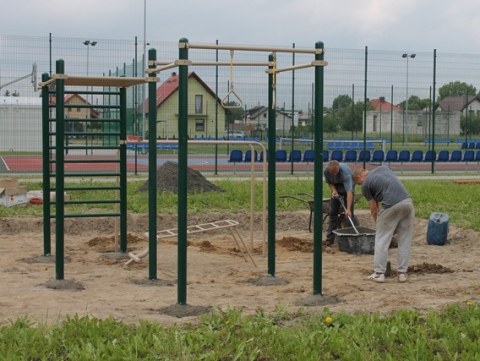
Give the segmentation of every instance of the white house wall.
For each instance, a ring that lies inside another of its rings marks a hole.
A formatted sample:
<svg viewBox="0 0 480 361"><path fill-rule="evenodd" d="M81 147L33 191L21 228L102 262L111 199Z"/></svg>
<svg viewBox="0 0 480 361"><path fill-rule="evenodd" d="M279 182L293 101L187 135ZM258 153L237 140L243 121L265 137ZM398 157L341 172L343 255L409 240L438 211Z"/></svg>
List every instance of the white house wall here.
<svg viewBox="0 0 480 361"><path fill-rule="evenodd" d="M390 136L391 128L393 128L393 134L403 134L405 124L405 132L409 135L418 135L426 137L433 131L429 119L433 115L423 111L410 111L405 119L403 112L393 112L393 118L390 112L368 111L366 119L366 132L376 134L384 138ZM435 117L435 137L446 136L455 136L460 135L460 118L461 114L458 112L436 112Z"/></svg>
<svg viewBox="0 0 480 361"><path fill-rule="evenodd" d="M42 151L42 117L41 98L7 97L0 97L0 151Z"/></svg>

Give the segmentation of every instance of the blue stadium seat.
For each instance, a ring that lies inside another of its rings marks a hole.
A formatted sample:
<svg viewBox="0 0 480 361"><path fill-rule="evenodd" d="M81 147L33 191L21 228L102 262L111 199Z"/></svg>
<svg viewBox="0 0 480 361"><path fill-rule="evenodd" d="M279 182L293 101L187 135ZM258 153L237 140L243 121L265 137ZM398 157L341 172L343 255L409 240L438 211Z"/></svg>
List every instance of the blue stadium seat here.
<svg viewBox="0 0 480 361"><path fill-rule="evenodd" d="M480 150L476 152L475 155L475 160L478 164L480 161Z"/></svg>
<svg viewBox="0 0 480 361"><path fill-rule="evenodd" d="M408 150L402 150L399 152L398 161L401 162L409 162L410 160L410 151Z"/></svg>
<svg viewBox="0 0 480 361"><path fill-rule="evenodd" d="M432 150L428 150L425 154L424 162L431 162L436 159L436 155L434 151Z"/></svg>
<svg viewBox="0 0 480 361"><path fill-rule="evenodd" d="M412 154L411 161L412 162L422 162L423 160L423 151L421 150L414 150Z"/></svg>
<svg viewBox="0 0 480 361"><path fill-rule="evenodd" d="M263 162L264 158L264 151L261 151L259 157L259 162ZM266 150L266 161L268 161L268 150Z"/></svg>
<svg viewBox="0 0 480 361"><path fill-rule="evenodd" d="M344 162L353 163L355 163L357 160L357 154L356 150L350 149L346 151L345 156Z"/></svg>
<svg viewBox="0 0 480 361"><path fill-rule="evenodd" d="M447 150L442 150L438 152L437 162L448 162L450 157L449 151Z"/></svg>
<svg viewBox="0 0 480 361"><path fill-rule="evenodd" d="M337 160L338 162L342 162L343 160L343 151L341 150L333 150L331 154L330 160Z"/></svg>
<svg viewBox="0 0 480 361"><path fill-rule="evenodd" d="M328 162L329 160L329 151L327 150L323 150L322 155L322 159L324 163Z"/></svg>
<svg viewBox="0 0 480 361"><path fill-rule="evenodd" d="M358 161L358 162L362 162L364 161L366 162L370 162L371 158L371 152L368 150L361 150L359 154Z"/></svg>
<svg viewBox="0 0 480 361"><path fill-rule="evenodd" d="M242 150L232 150L229 157L228 162L236 163L237 162L242 162L243 158L243 154Z"/></svg>
<svg viewBox="0 0 480 361"><path fill-rule="evenodd" d="M314 150L310 149L304 152L303 159L302 161L305 162L314 162L314 158L315 154Z"/></svg>
<svg viewBox="0 0 480 361"><path fill-rule="evenodd" d="M244 162L251 162L252 160L252 152L251 150L247 150L245 153L245 157ZM256 162L258 161L258 154L256 150L254 152L254 156L253 161Z"/></svg>
<svg viewBox="0 0 480 361"><path fill-rule="evenodd" d="M302 158L301 151L299 150L295 150L295 149L290 152L288 162L301 162Z"/></svg>
<svg viewBox="0 0 480 361"><path fill-rule="evenodd" d="M375 150L373 153L372 158L372 162L378 162L383 163L385 159L385 155L383 150Z"/></svg>
<svg viewBox="0 0 480 361"><path fill-rule="evenodd" d="M461 162L462 160L462 151L460 150L453 150L451 154L450 161L451 162ZM469 151L472 153L472 158L474 158L474 156L473 151Z"/></svg>
<svg viewBox="0 0 480 361"><path fill-rule="evenodd" d="M475 154L473 150L466 150L464 154L463 155L462 161L465 162L471 162L475 161ZM453 156L453 151L452 153L452 158ZM460 151L459 151L460 153L462 152Z"/></svg>
<svg viewBox="0 0 480 361"><path fill-rule="evenodd" d="M275 160L278 162L286 162L287 160L287 152L284 150L277 150L275 154Z"/></svg>
<svg viewBox="0 0 480 361"><path fill-rule="evenodd" d="M398 160L398 152L395 150L390 150L386 152L385 161L388 162L397 162Z"/></svg>

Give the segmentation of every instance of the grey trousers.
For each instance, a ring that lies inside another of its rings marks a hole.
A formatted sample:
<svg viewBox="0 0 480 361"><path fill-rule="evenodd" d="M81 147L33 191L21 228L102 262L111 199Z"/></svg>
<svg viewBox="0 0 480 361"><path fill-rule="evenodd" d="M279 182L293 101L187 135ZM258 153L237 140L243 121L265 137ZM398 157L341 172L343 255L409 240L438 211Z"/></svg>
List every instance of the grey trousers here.
<svg viewBox="0 0 480 361"><path fill-rule="evenodd" d="M377 219L375 240L374 261L375 272L385 274L388 256L388 252L392 237L396 232L398 241L397 262L396 266L397 272L406 273L410 262L411 248L411 243L413 236L413 231L415 216L412 199L408 198L389 208L380 208L377 214Z"/></svg>

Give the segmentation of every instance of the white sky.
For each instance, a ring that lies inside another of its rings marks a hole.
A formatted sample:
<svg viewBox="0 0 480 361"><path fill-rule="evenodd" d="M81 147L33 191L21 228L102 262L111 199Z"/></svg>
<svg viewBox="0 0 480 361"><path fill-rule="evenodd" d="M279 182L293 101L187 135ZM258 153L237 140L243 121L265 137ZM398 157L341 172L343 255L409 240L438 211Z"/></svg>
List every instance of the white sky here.
<svg viewBox="0 0 480 361"><path fill-rule="evenodd" d="M87 0L77 1L55 0L44 1L32 0L21 0L11 1L3 0L0 15L0 34L7 35L46 36L50 33L56 37L77 37L127 40L136 37L143 41L144 29L144 2L147 9L146 25L147 41L176 41L184 36L192 43L213 43L261 45L291 46L292 42L299 46L313 46L316 41L324 41L325 48L362 49L367 45L369 49L414 52L429 52L433 49L443 53L480 54L480 38L477 33L480 26L480 0L327 0L323 1L307 0L185 0L181 1L169 0Z"/></svg>

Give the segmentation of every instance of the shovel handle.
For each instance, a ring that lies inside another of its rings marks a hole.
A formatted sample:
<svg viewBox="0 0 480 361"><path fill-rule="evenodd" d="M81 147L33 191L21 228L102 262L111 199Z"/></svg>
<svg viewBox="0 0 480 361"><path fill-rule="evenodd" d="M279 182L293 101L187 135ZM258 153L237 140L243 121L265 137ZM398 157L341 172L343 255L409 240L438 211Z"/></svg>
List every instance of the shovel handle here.
<svg viewBox="0 0 480 361"><path fill-rule="evenodd" d="M347 216L350 222L350 223L357 234L360 234L353 222L350 216ZM343 197L339 197L338 199L343 208L345 212L347 211L344 203Z"/></svg>

